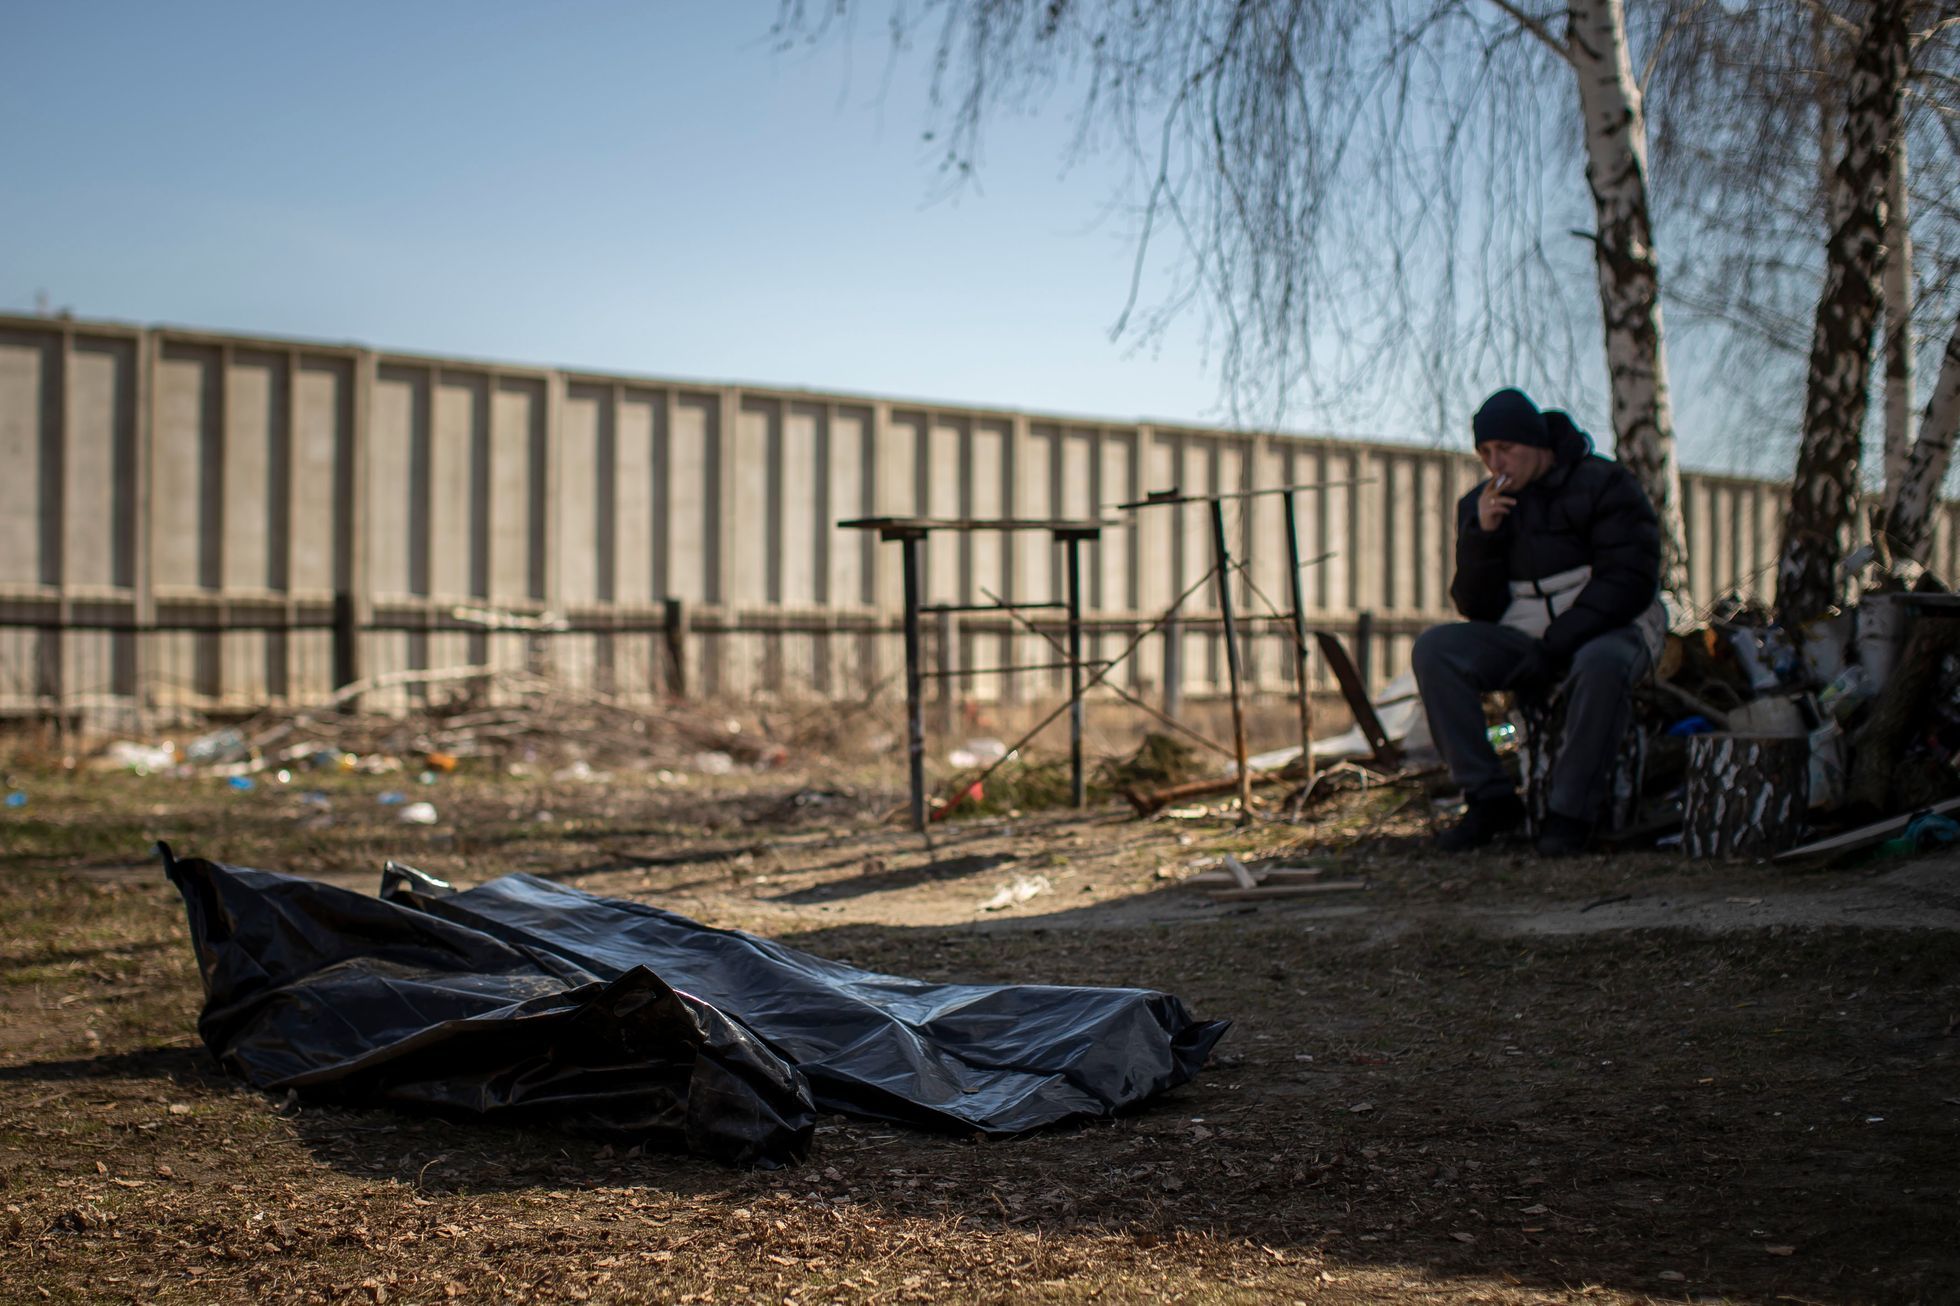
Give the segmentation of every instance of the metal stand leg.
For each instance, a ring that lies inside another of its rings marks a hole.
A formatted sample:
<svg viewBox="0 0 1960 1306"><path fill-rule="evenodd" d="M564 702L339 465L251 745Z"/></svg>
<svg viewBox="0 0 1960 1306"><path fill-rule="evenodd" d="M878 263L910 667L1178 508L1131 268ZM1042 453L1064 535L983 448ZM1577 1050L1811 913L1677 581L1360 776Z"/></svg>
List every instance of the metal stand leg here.
<svg viewBox="0 0 1960 1306"><path fill-rule="evenodd" d="M920 610L921 604L921 551L923 535L910 533L899 537L902 556L902 580L904 592L904 636L906 665L907 729L911 816L914 829L924 834L927 826L924 762L924 728L922 695Z"/></svg>
<svg viewBox="0 0 1960 1306"><path fill-rule="evenodd" d="M1234 735L1234 750L1238 769L1239 793L1241 808L1239 823L1245 824L1251 821L1251 786L1243 702L1241 658L1232 599L1232 566L1225 530L1222 500L1213 499L1211 503L1212 528L1221 617L1226 645Z"/></svg>
<svg viewBox="0 0 1960 1306"><path fill-rule="evenodd" d="M1304 785L1310 787L1316 777L1312 750L1313 714L1309 676L1304 590L1294 494L1290 492L1282 496L1290 582L1296 677Z"/></svg>
<svg viewBox="0 0 1960 1306"><path fill-rule="evenodd" d="M1073 805L1078 809L1086 807L1086 784L1083 755L1084 722L1081 606L1080 539L1072 535L1064 539L1067 594L1068 633L1068 654L1071 694L1070 720L1071 762L1071 789Z"/></svg>

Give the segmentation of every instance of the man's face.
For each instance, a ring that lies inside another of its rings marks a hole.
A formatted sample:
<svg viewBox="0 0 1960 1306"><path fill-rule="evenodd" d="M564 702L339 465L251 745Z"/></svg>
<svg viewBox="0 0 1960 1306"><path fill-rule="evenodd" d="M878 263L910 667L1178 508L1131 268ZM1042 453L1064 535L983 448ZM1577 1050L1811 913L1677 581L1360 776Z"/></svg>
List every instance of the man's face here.
<svg viewBox="0 0 1960 1306"><path fill-rule="evenodd" d="M1499 440L1478 444L1475 451L1492 476L1504 478L1502 493L1510 494L1522 489L1551 467L1555 458L1551 450Z"/></svg>

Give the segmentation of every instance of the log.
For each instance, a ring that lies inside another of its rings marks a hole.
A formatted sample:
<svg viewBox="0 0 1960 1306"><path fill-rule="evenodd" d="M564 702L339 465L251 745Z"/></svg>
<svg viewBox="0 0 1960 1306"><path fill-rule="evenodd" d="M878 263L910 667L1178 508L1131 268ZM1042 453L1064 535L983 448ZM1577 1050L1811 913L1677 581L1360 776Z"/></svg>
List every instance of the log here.
<svg viewBox="0 0 1960 1306"><path fill-rule="evenodd" d="M1778 852L1793 845L1802 834L1808 802L1809 744L1808 738L1711 733L1689 738L1688 773L1683 812L1684 848L1690 857L1707 857Z"/></svg>
<svg viewBox="0 0 1960 1306"><path fill-rule="evenodd" d="M1960 620L1913 620L1907 623L1903 647L1885 655L1893 665L1880 669L1868 663L1868 673L1883 678L1866 720L1852 739L1856 748L1846 798L1856 807L1875 812L1922 806L1951 793L1930 790L1923 779L1902 775L1898 765L1916 734L1924 729L1937 698L1943 659L1960 650Z"/></svg>
<svg viewBox="0 0 1960 1306"><path fill-rule="evenodd" d="M1528 832L1534 835L1543 829L1548 810L1552 776L1563 741L1565 697L1559 692L1549 703L1529 695L1518 698L1518 713L1522 718L1519 761ZM1637 825L1646 788L1650 746L1638 690L1634 710L1617 749L1609 775L1607 804L1599 816L1599 831L1604 835Z"/></svg>

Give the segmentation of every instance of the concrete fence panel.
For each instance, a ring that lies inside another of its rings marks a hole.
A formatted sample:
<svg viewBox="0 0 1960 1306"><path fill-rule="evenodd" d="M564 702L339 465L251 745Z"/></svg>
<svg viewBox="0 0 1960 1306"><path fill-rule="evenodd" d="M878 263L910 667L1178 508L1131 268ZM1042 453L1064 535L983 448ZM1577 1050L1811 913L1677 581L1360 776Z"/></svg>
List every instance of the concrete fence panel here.
<svg viewBox="0 0 1960 1306"><path fill-rule="evenodd" d="M1188 590L1171 632L1145 639L1112 681L1150 696L1217 694L1226 685L1210 512L1203 503L1114 512L1153 490L1206 495L1307 484L1295 501L1309 623L1350 633L1368 624L1367 673L1377 686L1404 668L1413 634L1448 615L1455 502L1481 475L1468 452L1079 418L382 353L351 346L42 318L0 316L0 707L12 712L230 710L323 699L344 685L372 686L366 704L399 708L425 692L403 676L468 665L531 669L579 687L626 695L855 696L896 685L901 578L897 551L835 522L866 515L1107 519L1081 560L1090 656L1112 658ZM1689 475L1683 484L1693 598L1703 606L1732 590L1768 597L1786 492L1777 484L1731 477ZM1284 691L1293 677L1281 498L1227 499L1223 517L1248 672L1257 688ZM923 593L932 604L1055 603L1066 597L1061 552L1044 533L935 533L925 549ZM972 668L1055 661L1047 640L996 612L948 620L950 665ZM1047 668L962 681L954 696L982 701L1053 698L1066 676ZM1952 508L1937 520L1935 570L1956 574Z"/></svg>

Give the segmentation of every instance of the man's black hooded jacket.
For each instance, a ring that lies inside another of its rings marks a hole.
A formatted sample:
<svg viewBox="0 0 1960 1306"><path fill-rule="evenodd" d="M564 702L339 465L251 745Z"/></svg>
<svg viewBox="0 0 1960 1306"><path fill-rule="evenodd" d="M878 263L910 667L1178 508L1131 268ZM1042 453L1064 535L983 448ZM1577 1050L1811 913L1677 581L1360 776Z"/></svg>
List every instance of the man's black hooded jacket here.
<svg viewBox="0 0 1960 1306"><path fill-rule="evenodd" d="M1469 620L1499 621L1511 601L1510 581L1539 580L1589 564L1593 575L1570 608L1553 618L1542 639L1548 654L1562 663L1596 635L1630 623L1655 602L1659 588L1661 547L1658 516L1634 476L1622 465L1593 453L1591 439L1561 411L1543 413L1553 438L1554 464L1519 492L1514 506L1495 532L1481 530L1477 506L1483 482L1458 501L1457 567L1450 594L1458 610Z"/></svg>

